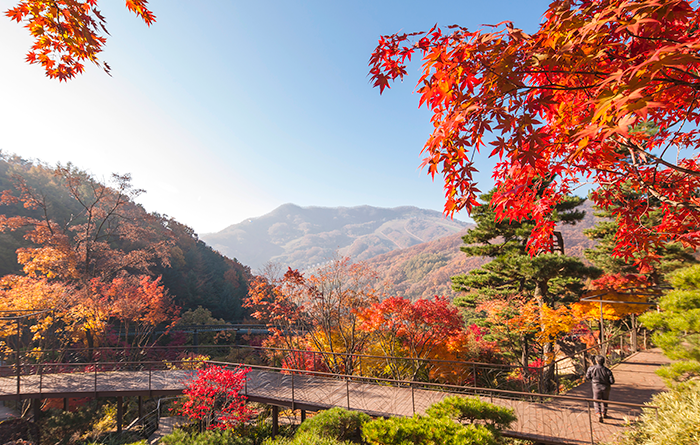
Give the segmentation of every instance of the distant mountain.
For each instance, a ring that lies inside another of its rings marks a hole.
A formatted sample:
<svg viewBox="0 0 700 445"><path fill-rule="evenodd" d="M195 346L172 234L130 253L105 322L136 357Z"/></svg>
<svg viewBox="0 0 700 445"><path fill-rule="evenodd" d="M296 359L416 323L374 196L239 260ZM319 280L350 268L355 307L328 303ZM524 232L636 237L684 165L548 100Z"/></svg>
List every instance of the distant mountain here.
<svg viewBox="0 0 700 445"><path fill-rule="evenodd" d="M435 240L464 230L469 224L460 221L447 219L440 212L412 207L380 208L368 206L328 208L322 207L302 207L292 204L286 204L265 215L232 225L219 232L201 235L201 239L218 251L247 265L254 269L258 269L269 261L304 270L326 262L332 258L336 252L343 256L350 256L354 261L368 260L378 255Z"/></svg>
<svg viewBox="0 0 700 445"><path fill-rule="evenodd" d="M379 274L386 283L386 291L388 295L405 297L410 299L431 298L436 295L446 296L452 298L458 294L451 289L450 277L478 268L490 260L484 257L467 257L460 249L463 244L462 238L468 228L460 232L432 241L420 244L401 250L397 250L377 256L367 261ZM579 208L587 213L585 218L576 225L561 225L556 229L562 232L566 254L582 258L584 249L595 247L595 242L583 236L583 230L594 226L596 221L591 203L587 201Z"/></svg>

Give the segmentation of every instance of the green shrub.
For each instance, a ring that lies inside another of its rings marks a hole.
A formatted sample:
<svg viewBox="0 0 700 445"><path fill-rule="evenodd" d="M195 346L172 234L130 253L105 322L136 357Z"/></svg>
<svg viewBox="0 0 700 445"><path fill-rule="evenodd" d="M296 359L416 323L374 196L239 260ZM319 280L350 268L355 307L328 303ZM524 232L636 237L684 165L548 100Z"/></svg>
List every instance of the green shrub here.
<svg viewBox="0 0 700 445"><path fill-rule="evenodd" d="M280 437L276 439L267 439L262 445L354 445L354 442L340 440L330 437L325 437L313 432L308 431L304 432L299 432L292 438Z"/></svg>
<svg viewBox="0 0 700 445"><path fill-rule="evenodd" d="M188 433L178 429L171 434L163 437L161 440L162 443L168 445L253 445L253 442L250 438L238 436L234 431L229 430L223 431L215 430L211 430L200 433Z"/></svg>
<svg viewBox="0 0 700 445"><path fill-rule="evenodd" d="M517 419L512 409L502 407L491 404L474 397L449 396L442 401L434 404L425 413L431 417L447 417L462 422L467 421L472 424L476 420L482 420L498 429L507 428Z"/></svg>
<svg viewBox="0 0 700 445"><path fill-rule="evenodd" d="M446 417L426 417L418 415L411 418L399 418L379 419L363 425L363 437L369 444L384 445L477 445L496 445L497 441L492 431L481 425L471 425L463 426Z"/></svg>
<svg viewBox="0 0 700 445"><path fill-rule="evenodd" d="M322 438L330 438L342 441L348 441L360 443L361 439L361 427L370 420L370 416L364 413L355 411L350 411L337 407L324 411L308 419L302 423L298 429L298 434L312 433Z"/></svg>
<svg viewBox="0 0 700 445"><path fill-rule="evenodd" d="M508 427L516 418L512 410L484 402L476 398L469 398L457 396L449 396L442 401L432 405L426 412L427 416L416 415L411 418L399 418L381 419L363 425L363 437L369 444L384 445L408 445L412 444L431 445L468 445L472 444L487 445L494 445L498 443L498 437L501 429ZM467 426L458 423L466 420L470 422ZM475 424L476 419L486 423Z"/></svg>
<svg viewBox="0 0 700 445"><path fill-rule="evenodd" d="M134 439L129 439L125 438L125 439L121 441L115 440L111 440L96 442L90 442L86 445L148 445L148 443L145 439L141 440L134 441Z"/></svg>
<svg viewBox="0 0 700 445"><path fill-rule="evenodd" d="M681 445L697 445L700 441L700 385L696 382L676 386L667 392L656 394L649 404L658 406L658 415L655 409L645 409L638 424L628 435L625 441L625 445L664 445L668 444Z"/></svg>

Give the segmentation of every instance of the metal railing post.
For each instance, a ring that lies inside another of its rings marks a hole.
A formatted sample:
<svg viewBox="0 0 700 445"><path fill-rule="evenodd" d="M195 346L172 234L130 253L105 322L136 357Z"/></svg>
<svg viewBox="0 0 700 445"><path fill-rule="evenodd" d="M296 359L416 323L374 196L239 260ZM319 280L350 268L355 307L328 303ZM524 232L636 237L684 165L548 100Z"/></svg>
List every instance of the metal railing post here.
<svg viewBox="0 0 700 445"><path fill-rule="evenodd" d="M415 401L414 386L412 382L411 384L411 390L412 408L414 416L416 412L415 405Z"/></svg>
<svg viewBox="0 0 700 445"><path fill-rule="evenodd" d="M18 402L21 401L21 395L20 397L21 389L21 354L20 350L21 338L21 333L20 320L21 319L17 318L17 337L16 352L16 356L17 364L16 362L17 386L17 390Z"/></svg>
<svg viewBox="0 0 700 445"><path fill-rule="evenodd" d="M591 410L591 402L587 401L589 424L590 434L591 444L594 444L594 440L593 429L592 425L593 425L592 421Z"/></svg>

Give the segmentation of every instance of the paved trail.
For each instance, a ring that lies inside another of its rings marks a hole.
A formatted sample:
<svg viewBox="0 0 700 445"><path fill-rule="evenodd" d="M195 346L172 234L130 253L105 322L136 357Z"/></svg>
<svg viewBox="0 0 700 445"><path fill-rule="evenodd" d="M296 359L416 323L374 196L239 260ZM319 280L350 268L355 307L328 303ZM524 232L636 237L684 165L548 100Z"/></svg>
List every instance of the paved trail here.
<svg viewBox="0 0 700 445"><path fill-rule="evenodd" d="M662 379L654 372L663 365L669 364L670 360L662 354L659 348L637 352L612 368L616 382L612 387L610 400L621 402L642 404L651 400L652 395L667 389ZM566 395L588 398L592 398L591 382L587 382L569 391Z"/></svg>

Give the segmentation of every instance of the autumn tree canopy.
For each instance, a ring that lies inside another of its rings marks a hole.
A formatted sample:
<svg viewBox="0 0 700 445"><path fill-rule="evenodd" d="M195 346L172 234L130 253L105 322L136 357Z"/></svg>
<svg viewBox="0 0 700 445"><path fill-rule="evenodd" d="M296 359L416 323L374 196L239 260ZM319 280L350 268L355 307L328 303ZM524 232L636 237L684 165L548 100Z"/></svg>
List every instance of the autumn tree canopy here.
<svg viewBox="0 0 700 445"><path fill-rule="evenodd" d="M0 205L5 207L0 215L0 232L20 232L27 242L17 250L17 262L22 265L24 275L9 274L0 279L0 309L7 311L52 309L52 315L36 322L32 328L35 341L46 340L63 346L75 342L84 342L90 348L100 345L110 322L117 322L125 330L120 334L134 345L142 346L151 339L149 335L158 324L175 321L178 310L159 279L152 276L151 269L155 264L168 265L173 238L162 226L163 220L144 211L131 200L142 191L132 188L129 175L114 175L112 185L103 184L71 165L57 167L53 169L40 165L26 168L25 175L47 179L49 169L51 179L61 192L70 197L70 214L56 209L46 193L55 188L37 189L25 177L17 172L9 174L15 188L2 190Z"/></svg>
<svg viewBox="0 0 700 445"><path fill-rule="evenodd" d="M382 369L385 375L402 380L416 380L421 374L433 379L440 376L443 380L463 383L464 366L448 362L462 360L483 361L492 358L495 352L495 345L483 340L483 334L479 328L474 325L466 327L458 309L446 298L437 296L432 299L420 299L413 301L399 297L390 297L358 311L361 330L371 333L369 354L389 357L381 359L365 359L363 364ZM396 360L395 357L408 358L409 360ZM436 362L432 359L445 360Z"/></svg>
<svg viewBox="0 0 700 445"><path fill-rule="evenodd" d="M98 56L106 42L106 20L98 8L98 0L22 0L14 7L4 12L6 16L19 23L23 23L34 39L34 43L27 54L26 61L32 64L40 64L45 70L47 77L65 81L84 71L84 62L88 61L100 66L109 74L110 68L106 62L100 62ZM155 16L147 7L148 0L126 0L126 8L133 12L149 26L155 22Z"/></svg>
<svg viewBox="0 0 700 445"><path fill-rule="evenodd" d="M423 58L423 72L418 81L419 103L431 109L434 130L423 148L424 164L431 176L444 176L447 214L475 208L479 191L473 176L478 167L474 154L480 152L500 158L493 172L497 189L492 202L499 218L533 218L537 224L528 243L532 252L551 246L554 223L551 212L581 182L592 182L599 187L591 196L597 205L616 214L619 225L614 253L626 259L670 241L696 248L700 245L700 167L698 161L700 110L700 51L700 5L683 0L556 0L551 3L538 30L530 36L507 21L475 32L458 26L421 32L383 36L370 59L370 76L380 92L407 74L407 63L414 54ZM647 225L639 222L652 198L660 201L660 219ZM547 178L552 178L540 198L534 199ZM624 185L634 194L620 193ZM638 261L654 261L644 255Z"/></svg>
<svg viewBox="0 0 700 445"><path fill-rule="evenodd" d="M357 365L358 358L352 355L361 353L369 340L371 334L358 328L360 324L358 312L379 301L382 294L376 273L363 263L352 263L348 257L335 259L307 276L296 270L288 269L282 278L258 277L251 283L245 305L252 309L252 317L266 322L273 336L268 344L297 349L308 348L322 353L322 359L326 368L332 372L351 374Z"/></svg>

